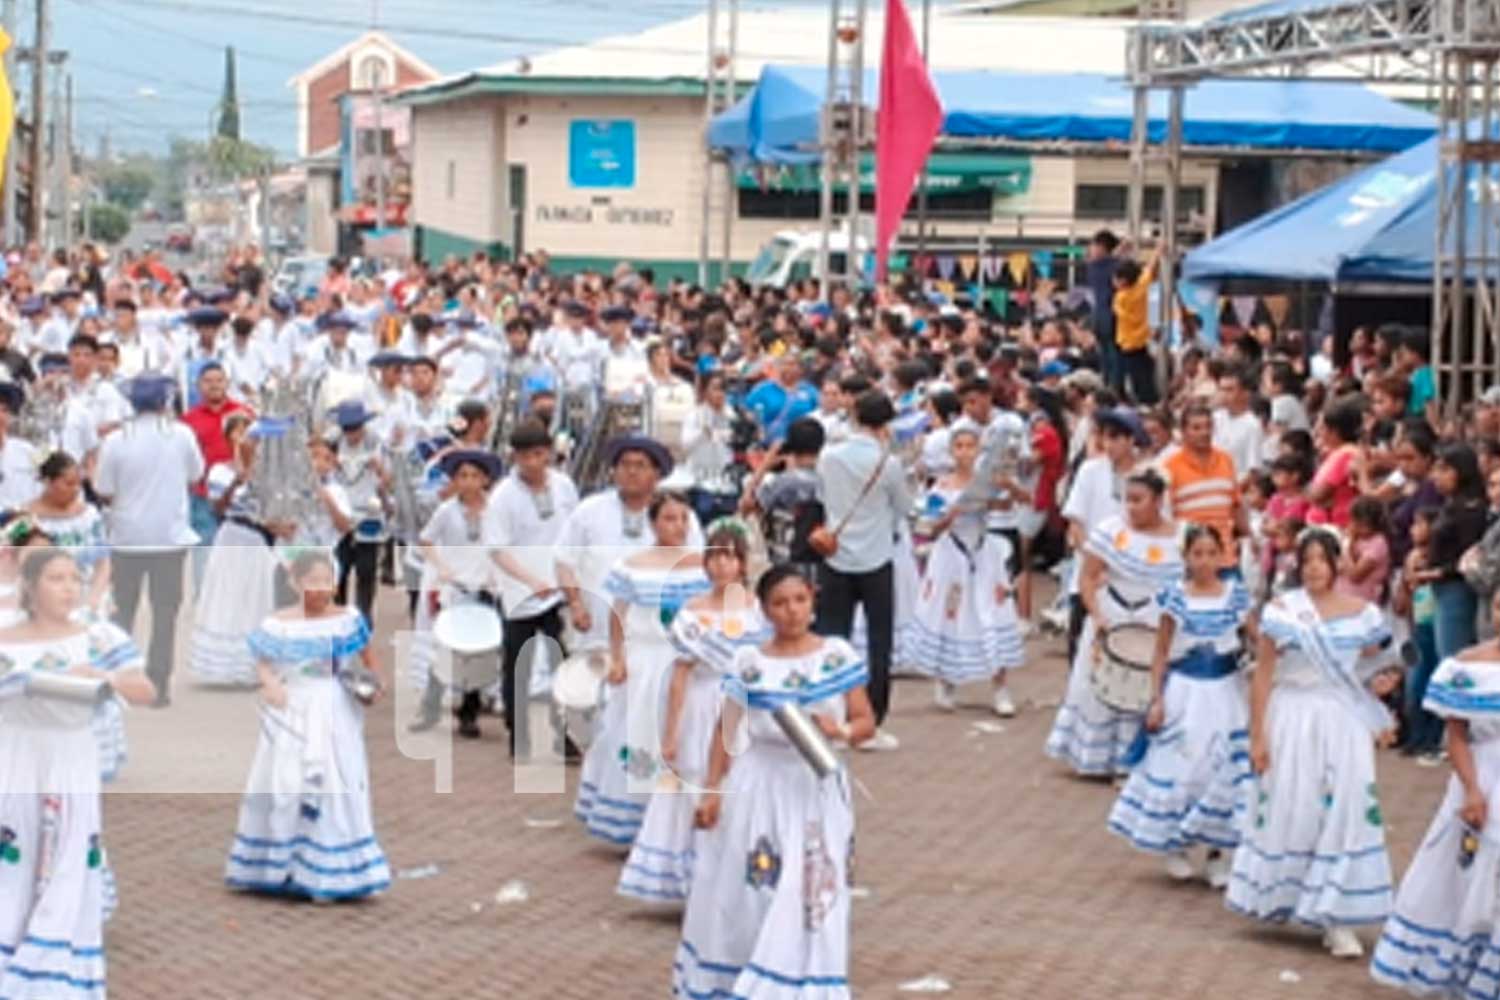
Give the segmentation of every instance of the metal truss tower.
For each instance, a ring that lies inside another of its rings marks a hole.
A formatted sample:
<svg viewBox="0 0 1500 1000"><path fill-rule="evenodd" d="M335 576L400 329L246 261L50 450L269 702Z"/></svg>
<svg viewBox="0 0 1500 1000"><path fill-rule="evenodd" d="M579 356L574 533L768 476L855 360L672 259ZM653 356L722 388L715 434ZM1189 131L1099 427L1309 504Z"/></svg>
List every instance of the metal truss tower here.
<svg viewBox="0 0 1500 1000"><path fill-rule="evenodd" d="M1496 209L1496 185L1500 183L1500 116L1495 103L1500 80L1500 0L1350 0L1317 4L1304 1L1223 16L1198 25L1165 24L1145 18L1129 35L1126 66L1135 94L1131 163L1146 162L1150 144L1147 100L1152 89L1169 92L1169 123L1161 156L1167 164L1180 163L1182 89L1198 80L1229 75L1317 75L1330 70L1343 79L1429 83L1436 98L1441 140L1437 178L1439 206L1433 274L1432 357L1444 406L1449 414L1500 375L1500 215ZM1163 236L1175 250L1177 177L1169 166L1163 192ZM1132 227L1136 229L1145 187L1144 168L1132 171ZM1162 292L1171 293L1170 277Z"/></svg>
<svg viewBox="0 0 1500 1000"><path fill-rule="evenodd" d="M698 283L705 288L710 283L711 238L712 221L717 213L722 219L722 238L719 281L729 277L732 259L732 235L737 191L734 162L727 156L716 152L708 145L707 132L716 116L733 105L737 97L736 68L739 0L709 0L707 15L707 63L705 77L704 171L702 179L701 225L699 242ZM721 203L716 214L714 193L716 166L722 167Z"/></svg>
<svg viewBox="0 0 1500 1000"><path fill-rule="evenodd" d="M860 151L871 142L871 113L863 98L864 58L867 22L867 0L830 0L830 23L826 87L820 131L821 164L819 272L824 283L825 296L837 283L853 289L859 279ZM848 243L840 261L831 250L832 233L841 227L846 230ZM846 193L846 205L842 220L835 215L834 189L841 183ZM835 273L834 262L842 264Z"/></svg>

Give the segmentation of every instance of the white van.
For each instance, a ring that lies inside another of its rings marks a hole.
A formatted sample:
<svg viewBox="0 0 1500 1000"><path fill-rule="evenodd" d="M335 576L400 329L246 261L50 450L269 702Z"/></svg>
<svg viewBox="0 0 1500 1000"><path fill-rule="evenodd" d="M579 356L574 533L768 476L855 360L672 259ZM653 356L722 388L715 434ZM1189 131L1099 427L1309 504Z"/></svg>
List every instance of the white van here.
<svg viewBox="0 0 1500 1000"><path fill-rule="evenodd" d="M761 248L746 274L746 280L754 287L766 286L784 288L795 282L810 278L820 278L818 264L821 247L821 232L817 230L782 230ZM831 270L836 274L844 274L849 242L847 230L841 229L830 234L829 250ZM860 234L856 240L856 269L873 250L873 241Z"/></svg>

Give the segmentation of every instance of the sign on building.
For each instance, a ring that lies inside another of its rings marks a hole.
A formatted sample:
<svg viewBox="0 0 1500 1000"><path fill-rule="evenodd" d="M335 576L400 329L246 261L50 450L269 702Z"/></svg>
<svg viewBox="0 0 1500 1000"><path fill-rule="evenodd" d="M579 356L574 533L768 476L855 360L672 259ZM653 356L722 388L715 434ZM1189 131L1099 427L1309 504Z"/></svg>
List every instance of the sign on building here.
<svg viewBox="0 0 1500 1000"><path fill-rule="evenodd" d="M578 188L629 188L635 185L635 122L629 119L587 120L570 121L569 140L569 179L572 186Z"/></svg>

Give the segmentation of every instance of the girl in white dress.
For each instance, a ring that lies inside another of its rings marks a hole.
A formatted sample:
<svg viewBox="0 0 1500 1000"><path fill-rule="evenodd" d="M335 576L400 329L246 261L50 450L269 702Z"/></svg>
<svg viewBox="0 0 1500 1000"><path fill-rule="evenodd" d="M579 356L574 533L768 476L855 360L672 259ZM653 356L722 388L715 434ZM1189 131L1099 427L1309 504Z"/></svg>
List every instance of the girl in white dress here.
<svg viewBox="0 0 1500 1000"><path fill-rule="evenodd" d="M933 531L937 537L923 575L912 620L903 638L909 661L919 665L922 672L935 678L934 703L945 712L955 710L955 689L961 684L986 678L993 682L993 710L1004 718L1015 715L1015 707L1006 687L1006 671L1024 663L1023 641L1019 629L1007 565L1010 543L1004 536L986 534L987 507L960 508L959 498L972 481L979 452L980 435L975 424L958 424L949 434L954 470L940 477L926 496L927 515L939 518Z"/></svg>
<svg viewBox="0 0 1500 1000"><path fill-rule="evenodd" d="M613 844L631 846L642 823L648 801L660 775L663 708L674 655L667 630L679 609L691 598L710 589L700 552L684 550L693 514L685 497L672 493L658 494L647 508L656 543L620 560L605 580L605 590L614 600L610 623L610 661L604 707L597 722L594 737L583 762L575 814L592 836Z"/></svg>
<svg viewBox="0 0 1500 1000"><path fill-rule="evenodd" d="M69 454L59 451L49 455L39 468L38 475L43 484L42 492L27 509L31 520L57 547L69 550L74 556L84 577L85 589L84 604L92 617L104 619L110 614L111 566L104 518L98 508L83 496L81 467Z"/></svg>
<svg viewBox="0 0 1500 1000"><path fill-rule="evenodd" d="M206 474L207 495L221 521L204 566L204 577L197 600L190 649L190 667L198 681L212 686L253 687L258 683L256 661L245 639L274 610L277 558L272 546L276 537L291 537L296 525L264 523L259 498L251 484L258 443L249 417L240 411L225 418L226 437L231 449L232 460L215 464Z"/></svg>
<svg viewBox="0 0 1500 1000"><path fill-rule="evenodd" d="M875 734L874 714L864 689L868 670L846 641L812 634L813 586L793 568L779 565L762 576L756 589L775 634L762 647L739 649L725 687L730 696L711 744L710 766L695 818L702 831L674 969L674 996L838 1000L849 997L849 903L855 851L854 820L848 776L841 770L820 780L771 715L781 704L799 704L828 739L857 745ZM730 741L738 752L731 761Z"/></svg>
<svg viewBox="0 0 1500 1000"><path fill-rule="evenodd" d="M1240 674L1241 628L1247 625L1252 609L1252 597L1241 582L1220 578L1223 546L1216 532L1202 525L1191 525L1185 535L1184 546L1188 567L1188 579L1170 584L1155 600L1161 611L1152 674L1154 697L1143 724L1148 737L1142 758L1118 796L1108 820L1108 828L1147 853L1164 855L1168 874L1179 881L1193 877L1202 862L1208 883L1218 889L1228 884L1228 854L1239 841L1233 801L1219 803L1205 798L1223 768L1231 768L1230 788L1248 777L1248 709L1244 679ZM1197 844L1208 849L1206 857L1189 860L1188 851Z"/></svg>
<svg viewBox="0 0 1500 1000"><path fill-rule="evenodd" d="M1371 974L1379 982L1419 995L1488 998L1500 995L1500 930L1495 921L1500 909L1500 640L1492 639L1463 651L1439 665L1427 689L1423 707L1447 720L1447 747L1454 771L1445 796L1404 877L1392 912L1373 954ZM1500 621L1500 594L1491 599L1496 621Z"/></svg>
<svg viewBox="0 0 1500 1000"><path fill-rule="evenodd" d="M226 867L226 883L236 889L325 900L361 898L386 889L391 871L374 833L363 728L364 705L352 690L361 679L382 691L369 645L370 631L360 611L333 604L335 577L333 562L325 553L310 551L296 557L290 574L301 603L270 615L249 637L261 683L261 730Z"/></svg>
<svg viewBox="0 0 1500 1000"><path fill-rule="evenodd" d="M67 997L103 998L106 992L103 929L107 893L101 832L100 763L91 724L93 705L28 695L28 679L37 674L61 674L107 681L115 694L135 704L150 704L156 694L127 635L109 623L79 624L74 616L83 594L82 576L74 559L59 549L29 551L22 562L21 622L0 631L0 995L10 1000L44 1000L60 996L59 983L68 983Z"/></svg>
<svg viewBox="0 0 1500 1000"><path fill-rule="evenodd" d="M690 598L672 622L670 638L678 656L672 668L661 754L668 777L653 793L616 889L620 894L649 902L685 901L692 874L696 793L706 777L711 739L721 708L721 678L728 672L737 649L762 643L770 633L745 582L748 556L748 528L736 518L725 518L710 525L703 563L712 591Z"/></svg>
<svg viewBox="0 0 1500 1000"><path fill-rule="evenodd" d="M1102 651L1102 638L1110 628L1131 622L1155 627L1162 613L1154 598L1161 590L1182 577L1184 566L1174 524L1162 516L1161 501L1166 484L1153 469L1133 474L1126 482L1125 517L1108 517L1094 527L1083 548L1084 561L1079 587L1086 615L1067 689L1045 747L1046 754L1069 765L1078 775L1102 777L1128 774L1127 753L1142 721L1142 716L1119 712L1099 702L1091 687L1091 672Z"/></svg>
<svg viewBox="0 0 1500 1000"><path fill-rule="evenodd" d="M1363 600L1334 590L1340 544L1330 531L1311 528L1297 543L1299 586L1267 604L1262 614L1258 659L1251 685L1251 764L1256 774L1233 862L1226 903L1233 910L1267 922L1293 921L1324 930L1324 944L1335 957L1359 957L1363 949L1351 926L1384 922L1391 905L1391 875L1375 773L1374 741L1392 726L1390 715L1365 684L1383 665L1375 655L1390 635L1383 613Z"/></svg>

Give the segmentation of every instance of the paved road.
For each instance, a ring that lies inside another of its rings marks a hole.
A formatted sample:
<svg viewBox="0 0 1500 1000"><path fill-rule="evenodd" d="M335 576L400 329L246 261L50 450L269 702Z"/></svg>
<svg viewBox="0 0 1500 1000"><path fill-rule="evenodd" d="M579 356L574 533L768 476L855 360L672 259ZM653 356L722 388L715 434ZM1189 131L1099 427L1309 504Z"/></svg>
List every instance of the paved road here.
<svg viewBox="0 0 1500 1000"><path fill-rule="evenodd" d="M522 774L531 788L566 779L568 794L519 794L505 763L500 722L489 721L484 740L455 746L452 794L434 793L434 767L398 751L394 705L373 713L368 728L378 832L396 870L438 869L430 877L401 879L379 900L323 907L230 894L220 882L243 774L254 737L254 695L205 693L183 685L171 712L132 714L133 757L124 787L106 800L106 834L121 886L122 909L109 929L110 980L114 996L292 1000L319 998L660 998L667 995L677 919L613 896L620 855L591 844L569 817L577 770ZM1170 885L1153 860L1133 853L1103 829L1112 794L1108 786L1070 779L1040 752L1063 681L1063 660L1056 640L1033 640L1026 669L1013 681L1023 714L991 733L983 688L967 689L968 704L953 716L932 710L926 682L900 682L892 728L904 742L899 753L857 755L852 767L873 798L859 803L858 884L869 892L854 903L853 983L860 998L903 998L899 983L939 975L962 997L1152 1000L1222 996L1245 1000L1378 996L1361 963L1335 963L1304 933L1260 929L1228 913L1206 887ZM1420 770L1387 753L1379 762L1397 869L1402 870L1440 795L1444 772ZM224 788L226 792L128 793L165 781L176 763L178 788ZM529 900L500 906L494 894L512 879L526 883ZM390 595L380 609L387 621L399 614Z"/></svg>

